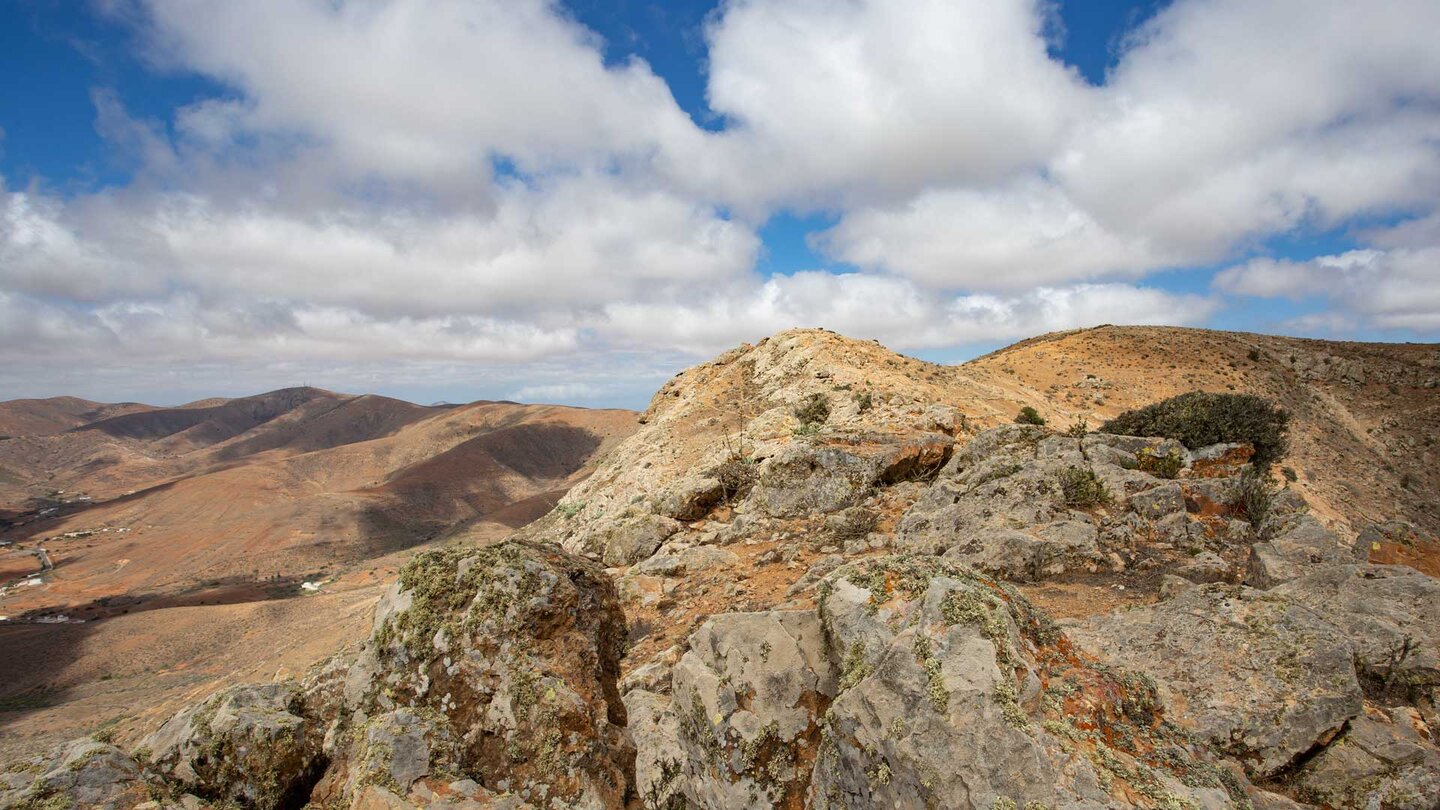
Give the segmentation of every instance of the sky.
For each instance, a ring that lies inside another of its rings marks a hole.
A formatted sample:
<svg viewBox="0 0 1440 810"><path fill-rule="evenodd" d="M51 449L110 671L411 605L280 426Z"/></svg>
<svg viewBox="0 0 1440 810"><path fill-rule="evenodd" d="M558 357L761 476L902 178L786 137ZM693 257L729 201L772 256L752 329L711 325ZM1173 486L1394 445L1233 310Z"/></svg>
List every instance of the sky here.
<svg viewBox="0 0 1440 810"><path fill-rule="evenodd" d="M499 399L638 408L676 370L789 327L824 327L937 362L957 362L1040 332L1110 323L1179 325L1353 340L1440 340L1440 48L1440 4L1430 0L1116 0L669 0L0 0L0 398L64 395L168 404L304 384L430 402Z"/></svg>

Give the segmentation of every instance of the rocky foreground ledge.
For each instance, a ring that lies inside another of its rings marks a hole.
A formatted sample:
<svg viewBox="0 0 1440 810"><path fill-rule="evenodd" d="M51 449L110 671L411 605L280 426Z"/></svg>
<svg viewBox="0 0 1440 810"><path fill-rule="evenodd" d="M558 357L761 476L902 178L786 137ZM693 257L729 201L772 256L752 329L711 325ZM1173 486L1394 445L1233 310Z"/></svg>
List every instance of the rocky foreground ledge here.
<svg viewBox="0 0 1440 810"><path fill-rule="evenodd" d="M451 547L416 555L381 602L369 641L295 681L233 687L179 713L131 751L85 739L3 769L0 808L127 807L826 808L1415 808L1440 807L1440 751L1433 737L1440 680L1440 582L1411 568L1368 563L1369 549L1413 535L1403 524L1382 524L1348 536L1313 515L1301 497L1256 475L1243 444L1190 448L1170 440L1011 424L987 430L944 393L943 372L857 342L793 332L688 372L658 393L642 428L551 515L498 547ZM1098 595L1140 592L1131 600L1053 617L1033 596L1052 584Z"/></svg>

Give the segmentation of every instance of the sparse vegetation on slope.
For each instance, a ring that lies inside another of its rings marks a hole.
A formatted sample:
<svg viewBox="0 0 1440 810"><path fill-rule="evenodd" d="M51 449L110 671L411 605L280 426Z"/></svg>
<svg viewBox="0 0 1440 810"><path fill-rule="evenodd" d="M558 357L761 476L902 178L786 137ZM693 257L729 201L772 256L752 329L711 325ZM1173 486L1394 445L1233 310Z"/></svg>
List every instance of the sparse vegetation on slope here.
<svg viewBox="0 0 1440 810"><path fill-rule="evenodd" d="M1060 471L1059 482L1064 505L1074 508L1086 508L1108 503L1112 500L1107 488L1093 470L1085 467L1072 466Z"/></svg>
<svg viewBox="0 0 1440 810"><path fill-rule="evenodd" d="M1175 439L1193 450L1219 443L1247 443L1255 448L1254 463L1263 470L1287 452L1288 413L1264 398L1247 394L1192 392L1121 414L1100 427L1102 432L1136 436L1158 436Z"/></svg>
<svg viewBox="0 0 1440 810"><path fill-rule="evenodd" d="M815 393L808 397L803 404L794 409L794 416L801 421L802 426L819 425L827 421L831 412L831 408L828 397L822 393Z"/></svg>
<svg viewBox="0 0 1440 810"><path fill-rule="evenodd" d="M1013 421L1018 424L1025 424L1043 426L1046 422L1045 418L1041 416L1035 408L1031 406L1023 406Z"/></svg>

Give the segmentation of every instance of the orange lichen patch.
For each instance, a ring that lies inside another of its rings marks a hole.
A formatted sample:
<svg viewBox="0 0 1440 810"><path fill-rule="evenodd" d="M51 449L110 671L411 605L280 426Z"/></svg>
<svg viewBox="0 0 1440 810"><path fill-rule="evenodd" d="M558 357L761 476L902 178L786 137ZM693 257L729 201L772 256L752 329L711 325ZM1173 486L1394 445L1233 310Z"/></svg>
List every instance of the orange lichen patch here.
<svg viewBox="0 0 1440 810"><path fill-rule="evenodd" d="M1090 656L1076 652L1062 635L1057 641L1033 649L1042 686L1040 720L1045 729L1062 740L1066 748L1087 758L1108 776L1110 794L1131 805L1145 806L1163 805L1167 792L1154 773L1167 772L1186 784L1228 787L1221 770L1192 748L1187 736L1167 721L1154 684L1149 678L1106 666Z"/></svg>
<svg viewBox="0 0 1440 810"><path fill-rule="evenodd" d="M1219 457L1214 459L1197 459L1191 464L1190 478L1200 478L1230 477L1240 474L1242 468L1249 463L1254 455L1254 448L1246 443L1229 450Z"/></svg>
<svg viewBox="0 0 1440 810"><path fill-rule="evenodd" d="M1237 511L1232 505L1215 501L1202 494L1194 492L1188 488L1183 488L1186 508L1188 513L1202 517L1221 517L1226 518L1239 515Z"/></svg>
<svg viewBox="0 0 1440 810"><path fill-rule="evenodd" d="M647 604L627 601L625 608L632 635L632 643L622 664L624 674L652 660L672 646L683 643L706 618L716 614L768 610L784 603L788 608L801 609L814 606L814 590L808 590L791 597L786 592L814 563L826 554L820 551L822 544L805 540L807 535L819 539L824 530L818 517L784 521L778 534L792 536L788 543L794 546L793 558L788 562L769 552L779 551L782 544L779 540L739 543L723 547L740 557L735 565L691 573L677 578L643 583L647 588L665 590L664 596ZM846 555L852 560L880 553L871 551L860 555Z"/></svg>
<svg viewBox="0 0 1440 810"><path fill-rule="evenodd" d="M1388 541L1372 542L1368 558L1370 563L1407 566L1433 577L1440 578L1440 539L1432 538L1415 538L1407 542L1394 542Z"/></svg>

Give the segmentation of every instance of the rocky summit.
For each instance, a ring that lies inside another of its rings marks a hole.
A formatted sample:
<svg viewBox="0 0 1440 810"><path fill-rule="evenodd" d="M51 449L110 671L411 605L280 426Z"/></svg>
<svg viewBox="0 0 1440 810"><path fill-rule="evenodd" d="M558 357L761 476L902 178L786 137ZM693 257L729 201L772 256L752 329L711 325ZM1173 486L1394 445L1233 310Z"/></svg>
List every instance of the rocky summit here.
<svg viewBox="0 0 1440 810"><path fill-rule="evenodd" d="M0 807L487 808L954 808L965 810L1148 808L1358 808L1432 810L1440 805L1440 597L1431 504L1405 499L1380 512L1391 479L1372 476L1345 490L1346 468L1319 463L1325 413L1362 413L1363 396L1330 394L1317 382L1305 409L1271 389L1251 390L1290 411L1291 456L1262 469L1245 440L1191 446L1173 437L1113 435L1098 429L1121 409L1095 393L1145 404L1173 395L1173 380L1150 391L1115 391L1100 366L1080 360L1050 394L1024 381L1037 351L1073 348L1081 337L1062 335L957 367L934 366L822 330L791 330L679 374L658 392L633 435L614 446L552 512L498 544L455 543L415 554L379 601L367 640L298 677L230 687L186 707L132 745L83 738L4 766ZM1355 374L1388 375L1378 385L1434 392L1434 349L1420 361L1352 366ZM1403 418L1425 425L1439 406L1430 395L1410 404ZM1337 373L1295 354L1277 375ZM1429 447L1423 435L1401 443L1393 423L1369 447ZM1194 339L1229 341L1248 357L1247 338L1208 332Z"/></svg>

